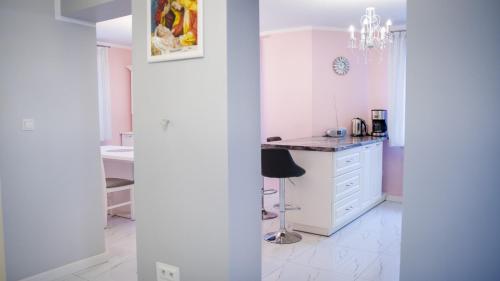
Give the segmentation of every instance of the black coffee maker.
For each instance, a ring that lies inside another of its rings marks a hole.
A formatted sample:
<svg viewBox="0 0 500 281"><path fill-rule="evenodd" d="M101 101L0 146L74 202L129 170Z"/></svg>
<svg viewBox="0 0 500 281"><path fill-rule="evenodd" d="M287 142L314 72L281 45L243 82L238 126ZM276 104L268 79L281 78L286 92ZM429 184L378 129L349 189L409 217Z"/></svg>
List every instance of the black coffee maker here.
<svg viewBox="0 0 500 281"><path fill-rule="evenodd" d="M379 137L383 137L387 136L387 110L381 109L374 109L371 111L372 115L372 136Z"/></svg>

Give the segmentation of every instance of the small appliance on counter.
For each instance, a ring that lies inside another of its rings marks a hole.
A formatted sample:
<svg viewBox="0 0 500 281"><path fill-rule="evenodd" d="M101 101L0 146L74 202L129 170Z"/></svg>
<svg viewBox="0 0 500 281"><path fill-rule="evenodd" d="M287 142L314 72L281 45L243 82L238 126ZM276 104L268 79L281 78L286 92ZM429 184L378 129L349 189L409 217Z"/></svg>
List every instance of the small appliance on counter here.
<svg viewBox="0 0 500 281"><path fill-rule="evenodd" d="M387 110L379 109L374 109L371 111L372 115L372 136L379 137L383 137L387 136L387 122L386 124L387 118Z"/></svg>
<svg viewBox="0 0 500 281"><path fill-rule="evenodd" d="M348 129L342 128L336 128L332 129L328 129L325 133L326 136L329 137L340 138L345 137L347 130Z"/></svg>
<svg viewBox="0 0 500 281"><path fill-rule="evenodd" d="M352 136L355 137L359 137L366 136L368 135L367 131L367 127L366 123L363 119L359 118L354 118L352 121Z"/></svg>

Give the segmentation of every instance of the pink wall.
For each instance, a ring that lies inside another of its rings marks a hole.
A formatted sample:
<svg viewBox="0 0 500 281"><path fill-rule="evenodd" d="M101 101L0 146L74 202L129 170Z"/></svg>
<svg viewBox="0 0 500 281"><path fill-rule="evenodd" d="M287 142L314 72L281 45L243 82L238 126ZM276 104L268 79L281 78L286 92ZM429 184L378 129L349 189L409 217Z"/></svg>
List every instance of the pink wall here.
<svg viewBox="0 0 500 281"><path fill-rule="evenodd" d="M346 48L347 44L346 34L338 32L313 30L312 37L313 53L312 51L313 70L312 74L313 80L313 135L318 136L323 135L326 129L337 127L335 120L335 101L334 96L336 96L339 126L347 128L350 132L352 118L358 117L368 120L370 107L366 98L368 91L368 83L362 83L369 78L369 69L363 63L358 61L357 54ZM343 76L335 74L332 67L333 60L340 55L348 58L351 66L348 74Z"/></svg>
<svg viewBox="0 0 500 281"><path fill-rule="evenodd" d="M370 69L362 62L357 62L356 54L347 49L345 40L339 40L345 35L337 32L327 31L302 31L273 34L261 37L261 97L262 139L271 136L280 136L284 138L294 138L316 136L322 135L326 129L336 127L335 116L335 102L334 95L336 95L339 122L339 126L350 129L351 119L355 117L369 119L369 107L367 95L369 85L368 80ZM351 62L351 70L347 76L339 76L334 73L332 67L332 60L339 55L346 56ZM358 81L368 81L363 84Z"/></svg>
<svg viewBox="0 0 500 281"><path fill-rule="evenodd" d="M261 136L263 140L271 136L280 136L284 138L297 138L312 135L311 99L309 98L312 94L312 63L310 55L312 50L311 32L304 31L261 37L261 93L261 118L266 121L262 123Z"/></svg>
<svg viewBox="0 0 500 281"><path fill-rule="evenodd" d="M126 49L116 48L109 48L109 63L111 108L112 139L105 143L109 145L121 145L121 140L120 133L133 131L132 130L131 99L131 86L130 82L131 76L130 72L126 67L131 65L131 51Z"/></svg>
<svg viewBox="0 0 500 281"><path fill-rule="evenodd" d="M393 196L403 196L403 175L404 152L404 148L396 147L389 147L387 143L384 145L383 178L383 188L386 193Z"/></svg>
<svg viewBox="0 0 500 281"><path fill-rule="evenodd" d="M279 136L285 139L298 138L312 135L312 102L310 98L312 94L312 63L311 58L312 46L311 33L306 31L261 37L261 125L261 137L263 141L272 136ZM265 178L264 184L266 188L277 188L279 182L275 179Z"/></svg>
<svg viewBox="0 0 500 281"><path fill-rule="evenodd" d="M372 56L366 65L361 54L347 48L347 32L319 30L307 30L294 32L279 33L261 37L261 67L262 139L275 135L287 138L318 136L322 135L326 129L336 127L334 97L336 94L339 126L350 129L351 118L361 117L371 125L370 110L376 108L388 108L388 71L386 54ZM403 149L385 146L383 190L391 195L402 196L402 171ZM337 76L332 69L332 61L340 55L348 58L351 65L350 72L344 76Z"/></svg>

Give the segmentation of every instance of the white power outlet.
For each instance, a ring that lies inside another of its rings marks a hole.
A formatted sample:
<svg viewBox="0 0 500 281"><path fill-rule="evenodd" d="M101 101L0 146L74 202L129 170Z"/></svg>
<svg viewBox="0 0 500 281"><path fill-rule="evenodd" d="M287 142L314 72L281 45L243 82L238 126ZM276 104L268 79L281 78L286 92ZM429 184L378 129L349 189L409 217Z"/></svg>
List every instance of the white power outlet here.
<svg viewBox="0 0 500 281"><path fill-rule="evenodd" d="M22 129L25 131L33 131L35 128L35 123L34 119L29 119L27 118L22 120Z"/></svg>
<svg viewBox="0 0 500 281"><path fill-rule="evenodd" d="M156 263L157 281L180 281L180 270L178 267L158 262Z"/></svg>

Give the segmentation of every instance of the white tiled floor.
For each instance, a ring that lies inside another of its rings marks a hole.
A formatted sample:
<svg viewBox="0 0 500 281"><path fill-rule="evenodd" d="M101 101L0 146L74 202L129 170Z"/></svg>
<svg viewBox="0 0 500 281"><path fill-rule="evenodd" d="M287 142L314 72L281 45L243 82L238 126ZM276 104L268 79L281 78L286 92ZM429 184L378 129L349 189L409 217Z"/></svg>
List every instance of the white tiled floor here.
<svg viewBox="0 0 500 281"><path fill-rule="evenodd" d="M135 222L128 219L118 217L114 217L109 219L109 228L105 230L106 242L110 256L108 262L80 271L61 279L54 281L137 281L137 274Z"/></svg>
<svg viewBox="0 0 500 281"><path fill-rule="evenodd" d="M371 281L397 281L399 277L399 267L402 207L400 203L385 202L345 227L330 237L325 237L302 233L303 240L297 244L285 245L276 245L268 243L263 243L263 281L306 281L310 280L321 281L346 281L350 280ZM279 221L275 220L263 222L263 233L277 229Z"/></svg>
<svg viewBox="0 0 500 281"><path fill-rule="evenodd" d="M263 281L307 281L311 280L320 281L397 281L399 277L399 267L401 220L402 207L400 203L385 202L330 237L325 237L308 234L302 234L303 240L299 243L288 245L276 245L263 241L262 248L263 259L262 270ZM109 252L112 256L108 262L84 270L56 281L137 281L135 238L135 223L129 220L115 217L110 220L111 227L106 232L106 238ZM276 219L263 222L263 234L277 229L279 221ZM271 206L275 198L269 198L266 203Z"/></svg>

